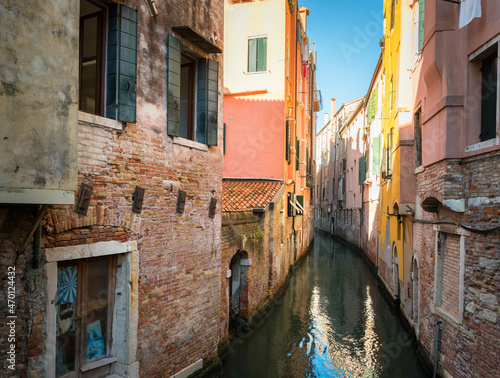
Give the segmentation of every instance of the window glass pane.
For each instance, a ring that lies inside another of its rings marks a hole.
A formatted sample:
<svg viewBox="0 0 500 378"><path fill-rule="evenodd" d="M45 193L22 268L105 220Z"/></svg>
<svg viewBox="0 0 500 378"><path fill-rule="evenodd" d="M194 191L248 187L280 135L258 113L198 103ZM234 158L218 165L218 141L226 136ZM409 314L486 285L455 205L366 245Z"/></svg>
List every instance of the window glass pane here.
<svg viewBox="0 0 500 378"><path fill-rule="evenodd" d="M257 69L257 39L249 39L248 50L248 72L255 72Z"/></svg>
<svg viewBox="0 0 500 378"><path fill-rule="evenodd" d="M183 138L188 138L189 120L190 116L189 112L190 110L189 106L190 98L190 65L185 65L181 67L180 98L180 117L179 132L179 136Z"/></svg>
<svg viewBox="0 0 500 378"><path fill-rule="evenodd" d="M497 59L497 55L496 53L483 60L482 67L482 86L481 109L481 141L485 141L496 137L497 90L497 68L498 64Z"/></svg>
<svg viewBox="0 0 500 378"><path fill-rule="evenodd" d="M81 105L80 103L81 110L91 113L96 113L97 81L97 50L98 20L96 15L94 17L83 19L82 24L82 41L81 74Z"/></svg>
<svg viewBox="0 0 500 378"><path fill-rule="evenodd" d="M88 265L87 296L86 315L86 358L87 362L106 356L107 331L108 313L108 270L109 262L105 260L90 262Z"/></svg>
<svg viewBox="0 0 500 378"><path fill-rule="evenodd" d="M258 58L258 65L257 70L260 71L266 71L267 53L267 38L261 38L259 39L258 40L258 50L257 54Z"/></svg>
<svg viewBox="0 0 500 378"><path fill-rule="evenodd" d="M71 266L61 267L58 270L58 283L56 303L56 309L57 317L56 322L57 326L56 341L56 376L60 376L75 370L76 332L76 326L75 322L76 314L77 278L78 278L76 264Z"/></svg>

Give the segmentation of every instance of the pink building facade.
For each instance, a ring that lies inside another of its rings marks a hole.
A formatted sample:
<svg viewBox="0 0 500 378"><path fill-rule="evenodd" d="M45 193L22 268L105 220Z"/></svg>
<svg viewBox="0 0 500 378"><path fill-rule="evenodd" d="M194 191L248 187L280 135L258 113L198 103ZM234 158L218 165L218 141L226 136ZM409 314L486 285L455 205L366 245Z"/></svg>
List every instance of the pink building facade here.
<svg viewBox="0 0 500 378"><path fill-rule="evenodd" d="M411 317L420 344L434 361L432 350L438 342L438 371L445 376L467 377L476 376L498 376L500 370L498 340L500 329L498 308L499 294L498 268L500 261L499 207L500 203L499 86L498 75L499 69L500 17L500 2L493 0L477 1L482 13L465 25L459 25L460 13L466 6L465 2L460 5L442 1L430 1L425 3L425 20L420 72L415 84L416 91L413 115L415 149L416 211L413 227L413 259L412 268L414 305ZM441 327L441 339L436 341L435 335L438 322Z"/></svg>

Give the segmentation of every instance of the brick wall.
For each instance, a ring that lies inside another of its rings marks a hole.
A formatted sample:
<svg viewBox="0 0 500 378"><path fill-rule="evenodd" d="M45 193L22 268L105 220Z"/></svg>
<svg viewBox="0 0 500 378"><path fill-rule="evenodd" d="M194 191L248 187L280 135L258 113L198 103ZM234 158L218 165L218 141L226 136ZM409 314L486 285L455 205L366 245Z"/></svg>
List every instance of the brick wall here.
<svg viewBox="0 0 500 378"><path fill-rule="evenodd" d="M500 336L499 313L499 303L500 282L498 278L498 270L500 266L500 235L499 231L483 232L472 231L465 238L465 255L463 319L457 324L450 319L436 313L433 302L435 286L435 231L431 223L414 223L413 235L414 241L414 252L418 260L419 268L419 321L417 327L419 331L419 341L431 359L433 354L436 321L443 320L440 348L440 367L453 376L462 377L498 376L500 355L497 344ZM452 225L460 223L476 229L490 229L498 226L500 198L500 154L493 152L462 160L460 164L454 161L443 161L427 167L417 177L418 196L421 200L432 193L434 197L443 200L450 198L460 199L458 192L463 191L465 202L465 213L453 212L444 207L440 206L437 213L422 212L421 220L434 223L444 221ZM457 296L459 291L451 288L457 286L457 253L459 236L455 234L447 234L447 250L455 258L445 266L443 278L444 288L444 304L451 315L456 315L458 303ZM461 172L461 180L458 179L457 172Z"/></svg>
<svg viewBox="0 0 500 378"><path fill-rule="evenodd" d="M229 281L226 277L226 273L230 268L231 261L237 253L243 252L245 258L251 260L251 265L247 267L247 273L246 292L240 298L240 311L238 315L246 319L268 298L269 272L269 210L262 215L255 215L251 212L224 213L222 224L221 269L221 279L223 283L221 291L221 306L219 331L221 338L228 338L228 322L230 313L229 308Z"/></svg>
<svg viewBox="0 0 500 378"><path fill-rule="evenodd" d="M7 266L16 265L18 298L18 325L17 352L19 375L29 370L43 378L46 360L56 358L43 349L47 338L47 317L44 311L47 300L43 256L45 248L79 245L113 240L137 242L140 258L139 289L138 359L142 376L170 376L202 358L206 364L217 360L218 330L221 286L221 256L222 122L219 126L219 144L215 147L182 145L166 134L165 41L172 25L190 24L207 38L216 30L221 45L223 1L191 1L180 3L157 3L159 15L152 19L142 2L129 0L125 4L138 9L137 122L108 128L107 122L82 120L78 123L78 190L82 183L93 185L93 191L87 216L78 215L72 206L52 206L42 221L42 263L36 271L28 267L31 262L31 245L15 263L15 252L32 226L34 208L0 208L0 249L2 256L2 279ZM132 196L136 185L145 189L142 214L132 213ZM184 214L176 213L177 193L179 188L187 192ZM210 198L218 200L215 218L208 218ZM219 69L219 115L222 111L222 65ZM1 312L0 329L5 331L5 313ZM5 297L5 285L2 285L2 304Z"/></svg>
<svg viewBox="0 0 500 378"><path fill-rule="evenodd" d="M346 240L352 244L361 247L360 229L361 223L361 209L357 208L350 208L348 209L342 209L337 212L336 223L334 229L334 235Z"/></svg>

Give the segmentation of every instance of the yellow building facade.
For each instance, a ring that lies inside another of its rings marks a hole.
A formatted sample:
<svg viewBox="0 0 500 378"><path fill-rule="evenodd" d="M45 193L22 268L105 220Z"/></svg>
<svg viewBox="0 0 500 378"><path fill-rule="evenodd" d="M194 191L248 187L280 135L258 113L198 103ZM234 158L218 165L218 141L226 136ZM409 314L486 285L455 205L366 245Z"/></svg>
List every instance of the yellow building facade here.
<svg viewBox="0 0 500 378"><path fill-rule="evenodd" d="M381 134L381 186L379 208L378 236L379 240L379 259L378 263L380 275L389 286L392 282L391 292L403 302L410 301L408 290L410 283L410 270L412 254L412 224L411 219L414 212L414 189L413 130L411 113L413 93L410 79L412 36L412 9L410 0L384 0L384 33L381 42L383 49L382 72L382 111Z"/></svg>

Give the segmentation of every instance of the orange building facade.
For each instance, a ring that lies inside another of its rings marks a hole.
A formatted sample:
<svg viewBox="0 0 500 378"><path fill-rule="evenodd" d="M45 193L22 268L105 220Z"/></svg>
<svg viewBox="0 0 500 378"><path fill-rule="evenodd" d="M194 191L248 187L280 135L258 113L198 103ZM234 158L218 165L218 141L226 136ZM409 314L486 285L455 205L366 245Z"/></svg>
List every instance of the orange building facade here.
<svg viewBox="0 0 500 378"><path fill-rule="evenodd" d="M224 141L223 186L236 188L263 187L251 195L269 196L270 201L242 207L234 203L238 195L232 188L231 198L222 196L225 219L244 219L273 211L272 222L252 231L253 238L262 231L262 248L247 249L241 240L250 240L244 230L241 238L236 238L234 232L238 225L223 223L223 239L228 241L221 269L223 307L226 302L227 311L220 318L236 315L250 320L264 303L271 298L283 285L291 267L305 253L313 238L314 231L312 158L315 123L315 110L320 110L315 88L316 57L306 33L308 9L304 7L299 8L296 1L269 0L265 1L225 1L224 65L227 69L224 73ZM245 291L245 303L233 303L236 290L233 281ZM265 181L279 184L278 196L262 192L266 190ZM230 277L241 270L246 272L239 281ZM252 250L270 251L267 259ZM253 203L249 197L241 193L248 203ZM230 307L236 308L236 314L229 311ZM262 287L263 276L268 283Z"/></svg>

